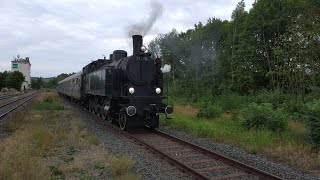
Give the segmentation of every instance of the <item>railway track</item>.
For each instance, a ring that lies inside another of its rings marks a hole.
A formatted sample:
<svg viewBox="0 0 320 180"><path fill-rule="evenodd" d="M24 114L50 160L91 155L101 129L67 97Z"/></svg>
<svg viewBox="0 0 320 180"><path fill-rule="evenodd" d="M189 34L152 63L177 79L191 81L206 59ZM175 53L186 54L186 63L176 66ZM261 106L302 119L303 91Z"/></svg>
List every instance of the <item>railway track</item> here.
<svg viewBox="0 0 320 180"><path fill-rule="evenodd" d="M209 150L178 138L170 135L158 130L143 130L129 133L121 131L120 133L132 139L169 162L179 168L183 172L197 179L202 179L206 180L211 179L282 179L278 177L245 164ZM116 129L116 126L111 128Z"/></svg>
<svg viewBox="0 0 320 180"><path fill-rule="evenodd" d="M170 135L158 130L145 129L129 132L123 131L119 128L109 123L107 126L114 131L125 136L151 151L170 163L180 169L181 172L187 174L196 179L206 180L211 179L268 179L266 180L275 179L281 179L281 178L243 163L207 149ZM87 110L87 112L97 118L101 121L100 117L93 113ZM104 122L102 125L106 125Z"/></svg>
<svg viewBox="0 0 320 180"><path fill-rule="evenodd" d="M1 119L19 107L33 99L33 98L37 96L38 92L34 92L34 93L29 94L26 96L20 97L17 99L7 103L1 105L0 108L0 119Z"/></svg>
<svg viewBox="0 0 320 180"><path fill-rule="evenodd" d="M128 134L130 136L147 148L163 157L171 163L177 166L184 172L198 179L231 179L235 178L244 179L282 179L275 176L227 157L191 143L170 135L158 130L146 130L141 132L136 132Z"/></svg>
<svg viewBox="0 0 320 180"><path fill-rule="evenodd" d="M266 180L275 179L281 179L281 178L240 162L191 143L170 135L158 130L153 130L147 129L131 132L122 131L118 128L110 124L109 127L121 134L122 134L138 143L180 169L184 173L188 174L196 179L208 180L209 179L268 179Z"/></svg>

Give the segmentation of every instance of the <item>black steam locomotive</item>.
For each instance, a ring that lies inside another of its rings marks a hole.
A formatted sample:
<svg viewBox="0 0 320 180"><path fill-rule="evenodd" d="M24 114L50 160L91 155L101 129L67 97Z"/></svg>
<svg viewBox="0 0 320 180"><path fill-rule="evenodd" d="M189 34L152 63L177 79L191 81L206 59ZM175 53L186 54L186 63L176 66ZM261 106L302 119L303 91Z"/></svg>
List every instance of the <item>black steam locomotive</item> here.
<svg viewBox="0 0 320 180"><path fill-rule="evenodd" d="M172 114L173 108L161 102L166 98L163 94L163 75L161 69L161 59L157 58L155 59L151 58L151 54L147 52L143 44L142 36L138 35L133 35L133 55L127 57L127 52L122 50L116 50L111 54L109 59L98 59L85 66L82 71L63 80L58 83L58 90L59 94L63 95L79 103L84 107L112 123L118 121L120 128L123 130L147 126L151 128L157 128L159 125L159 113Z"/></svg>

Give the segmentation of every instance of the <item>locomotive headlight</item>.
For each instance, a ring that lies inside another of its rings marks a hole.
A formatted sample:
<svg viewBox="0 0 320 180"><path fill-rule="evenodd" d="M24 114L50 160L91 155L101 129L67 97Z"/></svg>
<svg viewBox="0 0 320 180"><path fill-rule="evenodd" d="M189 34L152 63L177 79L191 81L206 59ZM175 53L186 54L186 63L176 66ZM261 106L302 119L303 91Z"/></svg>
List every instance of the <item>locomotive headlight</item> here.
<svg viewBox="0 0 320 180"><path fill-rule="evenodd" d="M160 89L159 87L155 89L155 92L158 94L162 93L161 92L161 87Z"/></svg>
<svg viewBox="0 0 320 180"><path fill-rule="evenodd" d="M132 94L135 92L135 89L132 87L129 88L129 93Z"/></svg>
<svg viewBox="0 0 320 180"><path fill-rule="evenodd" d="M142 52L144 52L148 49L144 46L142 46L141 49Z"/></svg>

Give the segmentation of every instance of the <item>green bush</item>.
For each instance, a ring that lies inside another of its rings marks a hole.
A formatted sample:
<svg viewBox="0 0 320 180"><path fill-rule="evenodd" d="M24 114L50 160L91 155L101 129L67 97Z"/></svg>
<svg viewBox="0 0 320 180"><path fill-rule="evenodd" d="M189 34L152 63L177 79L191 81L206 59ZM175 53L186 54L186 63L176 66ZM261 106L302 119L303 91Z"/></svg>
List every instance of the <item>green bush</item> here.
<svg viewBox="0 0 320 180"><path fill-rule="evenodd" d="M205 104L201 106L198 113L197 112L197 117L204 118L215 118L220 116L220 115L223 111L223 110L220 106L216 105L215 105L208 103L209 104Z"/></svg>
<svg viewBox="0 0 320 180"><path fill-rule="evenodd" d="M306 123L308 130L307 134L307 138L311 144L312 144L318 149L320 149L320 102L318 101L319 102L312 103L308 103L307 106L305 114L306 114L305 117Z"/></svg>
<svg viewBox="0 0 320 180"><path fill-rule="evenodd" d="M287 122L287 116L285 112L281 109L274 110L272 104L268 103L263 103L259 105L256 103L250 103L248 107L242 110L243 115L244 115L242 123L242 126L247 129L266 129L271 131L280 133L286 130L288 125Z"/></svg>

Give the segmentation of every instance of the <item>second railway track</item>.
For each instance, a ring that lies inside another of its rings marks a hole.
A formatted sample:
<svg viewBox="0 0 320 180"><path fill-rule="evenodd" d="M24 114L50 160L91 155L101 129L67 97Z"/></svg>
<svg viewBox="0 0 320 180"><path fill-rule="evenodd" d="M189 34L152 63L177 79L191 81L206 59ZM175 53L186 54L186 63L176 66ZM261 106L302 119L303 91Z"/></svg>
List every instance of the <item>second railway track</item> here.
<svg viewBox="0 0 320 180"><path fill-rule="evenodd" d="M20 97L18 99L8 102L4 104L0 105L0 120L8 114L24 104L28 102L33 99L33 98L37 96L38 92L33 92L35 93L31 93L26 96Z"/></svg>

